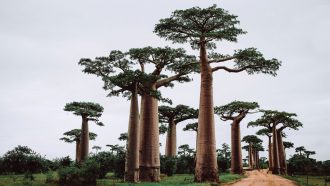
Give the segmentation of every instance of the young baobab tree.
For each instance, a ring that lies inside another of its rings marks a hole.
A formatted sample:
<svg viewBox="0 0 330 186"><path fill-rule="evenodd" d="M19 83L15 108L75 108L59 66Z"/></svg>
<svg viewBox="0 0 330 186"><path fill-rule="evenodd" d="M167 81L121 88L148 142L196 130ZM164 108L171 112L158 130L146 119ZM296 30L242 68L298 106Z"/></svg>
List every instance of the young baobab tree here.
<svg viewBox="0 0 330 186"><path fill-rule="evenodd" d="M176 125L179 123L189 119L194 119L198 117L198 110L196 110L185 105L178 105L175 107L163 106L159 106L158 111L159 109L159 119L160 123L168 124L166 141L165 154L167 156L172 157L176 156L177 152L177 142L176 137L177 139L176 130Z"/></svg>
<svg viewBox="0 0 330 186"><path fill-rule="evenodd" d="M272 170L273 163L272 150L272 141L271 143L272 135L272 131L270 129L266 128L263 128L256 132L256 135L267 136L268 138L268 160L269 170Z"/></svg>
<svg viewBox="0 0 330 186"><path fill-rule="evenodd" d="M81 137L80 140L80 160L83 161L88 158L89 150L89 131L88 122L91 121L95 122L98 126L103 126L103 123L99 121L99 117L101 116L103 111L103 107L100 105L96 103L88 102L70 102L72 103L67 103L64 108L64 111L74 112L72 113L74 114L82 117Z"/></svg>
<svg viewBox="0 0 330 186"><path fill-rule="evenodd" d="M251 168L255 168L256 166L256 160L257 162L256 155L256 151L254 147L255 147L263 141L256 136L254 135L246 135L248 136L244 136L241 141L247 143L248 145L249 167ZM244 148L246 148L245 146Z"/></svg>
<svg viewBox="0 0 330 186"><path fill-rule="evenodd" d="M269 60L265 59L261 53L254 48L250 48L242 50L238 50L232 55L223 55L218 53L212 52L208 54L208 50L216 48L216 41L224 41L236 42L239 35L247 33L238 27L239 22L236 16L231 14L227 11L213 5L213 6L204 9L197 7L184 10L175 10L169 18L162 19L156 24L154 32L159 36L177 43L190 43L193 49L198 49L200 58L200 72L201 76L200 99L198 126L199 130L198 134L197 157L195 172L195 182L219 182L216 155L215 150L216 148L215 139L213 107L213 72L221 70L236 73L245 71L249 74L261 73L270 74L275 76L280 64L278 60L273 58ZM221 65L231 61L235 64L233 67L226 65Z"/></svg>
<svg viewBox="0 0 330 186"><path fill-rule="evenodd" d="M146 48L134 48L124 53L120 51L112 51L109 57L99 57L94 60L87 59L83 59L78 63L85 66L84 72L96 74L114 85L114 80L122 81L127 79L110 78L108 81L110 75L114 72L114 68L118 68L124 72L138 65L140 66L141 70L140 70L144 75L136 86L136 87L141 95L141 111L139 121L140 126L139 127L140 139L138 140L132 138L129 131L128 141L129 145L131 141L140 142L140 154L132 156L133 158L139 157L139 162L140 180L145 181L160 181L159 172L160 161L159 157L158 100L167 101L167 99L161 98L159 91L156 91L161 87L172 87L174 81L181 82L185 82L190 81L190 78L186 75L196 70L196 66L188 66L186 65L196 61L194 56L190 56L186 54L185 50L181 49L173 49L168 47L160 48L144 47ZM151 73L147 73L145 66L147 64L154 65L154 69ZM162 72L165 71L172 72L173 75L169 77ZM120 93L126 87L121 87L113 93ZM134 134L139 130L129 127L130 131L134 131ZM136 105L134 110L137 110L137 99L135 99L134 105ZM105 86L109 89L112 88L111 84L110 86ZM139 80L137 77L133 80ZM137 117L134 117L135 122Z"/></svg>
<svg viewBox="0 0 330 186"><path fill-rule="evenodd" d="M221 120L226 121L230 120L232 121L231 126L231 173L236 174L243 174L242 155L241 144L240 127L240 123L245 117L248 113L253 113L260 106L255 102L250 102L234 101L226 105L218 107L215 107L215 113L219 115Z"/></svg>
<svg viewBox="0 0 330 186"><path fill-rule="evenodd" d="M75 129L68 131L62 134L66 137L59 138L65 142L70 143L76 142L76 162L80 162L80 145L81 133L81 129ZM91 140L95 140L95 139L97 136L98 135L92 132L89 132L89 139Z"/></svg>
<svg viewBox="0 0 330 186"><path fill-rule="evenodd" d="M252 127L259 126L265 127L268 129L272 131L272 135L273 139L272 143L273 155L272 153L273 161L273 168L272 173L275 174L279 174L284 173L285 175L285 168L284 149L282 139L283 130L286 128L290 128L296 130L303 125L297 120L292 117L296 117L296 113L291 113L275 111L271 110L262 110L260 111L264 114L260 118L255 121L249 122L248 126L254 126Z"/></svg>

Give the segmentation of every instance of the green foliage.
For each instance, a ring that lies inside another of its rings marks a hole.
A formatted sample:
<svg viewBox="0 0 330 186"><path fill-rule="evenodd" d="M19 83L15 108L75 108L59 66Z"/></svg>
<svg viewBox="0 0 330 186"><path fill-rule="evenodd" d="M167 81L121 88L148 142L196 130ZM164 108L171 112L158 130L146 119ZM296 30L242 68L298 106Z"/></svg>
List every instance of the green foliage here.
<svg viewBox="0 0 330 186"><path fill-rule="evenodd" d="M175 107L163 106L159 106L158 110L159 112L159 119L160 123L167 123L171 122L171 120L176 124L183 121L190 119L194 119L198 118L198 109L194 109L188 106L184 105L178 105Z"/></svg>
<svg viewBox="0 0 330 186"><path fill-rule="evenodd" d="M106 174L109 172L114 170L114 164L116 157L109 152L98 152L100 153L91 156L90 159L92 159L97 162L100 166L99 173L99 177L100 179L105 178Z"/></svg>
<svg viewBox="0 0 330 186"><path fill-rule="evenodd" d="M294 147L294 143L286 141L283 141L283 145L285 149L293 148Z"/></svg>
<svg viewBox="0 0 330 186"><path fill-rule="evenodd" d="M228 172L229 167L230 169L231 161L231 153L229 145L223 142L222 147L223 148L217 149L217 159L218 167L220 172Z"/></svg>
<svg viewBox="0 0 330 186"><path fill-rule="evenodd" d="M0 165L1 165L0 169L2 174L13 173L17 174L26 173L37 173L44 172L48 171L49 167L49 165L48 161L39 154L33 151L33 150L26 146L20 146L20 145L11 150L4 154L5 155L1 158Z"/></svg>
<svg viewBox="0 0 330 186"><path fill-rule="evenodd" d="M59 180L59 184L64 186L68 185L69 186L75 186L88 185L92 186L96 185L96 181L99 177L100 171L100 166L95 160L91 159L87 159L80 167L76 165L60 168L58 171Z"/></svg>
<svg viewBox="0 0 330 186"><path fill-rule="evenodd" d="M114 160L114 176L118 178L124 178L125 170L125 160L126 162L125 155L126 155L125 151L119 151L117 154L116 158Z"/></svg>
<svg viewBox="0 0 330 186"><path fill-rule="evenodd" d="M219 8L215 5L204 9L197 7L184 10L177 10L173 12L170 18L162 19L161 18L160 23L156 24L154 32L159 36L163 37L176 43L184 43L189 42L193 48L198 48L199 45L202 39L208 42L209 48L215 48L215 44L211 41L223 40L232 41L237 41L237 36L246 33L241 29L236 27L239 23L237 16L229 14L228 11Z"/></svg>
<svg viewBox="0 0 330 186"><path fill-rule="evenodd" d="M70 102L72 103L67 103L64 108L64 111L66 111L72 112L76 115L83 115L94 118L97 118L101 116L103 111L103 107L100 105L96 103L88 102Z"/></svg>
<svg viewBox="0 0 330 186"><path fill-rule="evenodd" d="M118 139L118 140L123 141L127 141L128 139L128 133L121 133L119 138Z"/></svg>
<svg viewBox="0 0 330 186"><path fill-rule="evenodd" d="M232 102L226 105L220 106L214 108L214 112L220 116L222 120L233 120L239 116L240 115L244 116L251 111L255 110L255 109L259 108L259 107L258 103L254 102L232 101L234 102Z"/></svg>
<svg viewBox="0 0 330 186"><path fill-rule="evenodd" d="M177 166L177 161L176 157L173 157L161 156L161 172L164 173L168 176L174 176L172 175L176 172Z"/></svg>
<svg viewBox="0 0 330 186"><path fill-rule="evenodd" d="M186 125L183 129L183 131L193 131L197 132L198 128L198 122L194 122L196 123L190 123Z"/></svg>
<svg viewBox="0 0 330 186"><path fill-rule="evenodd" d="M184 145L180 145L178 148L177 165L176 173L181 174L186 173L190 173L190 174L194 173L195 163L195 154L196 154L195 150L189 147L189 145L185 144Z"/></svg>
<svg viewBox="0 0 330 186"><path fill-rule="evenodd" d="M246 48L248 49L240 50L236 50L234 56L235 57L234 62L235 62L234 69L245 69L248 74L253 74L258 73L269 74L275 76L277 75L276 72L279 68L281 66L281 62L274 58L268 60L264 58L262 53L256 50L258 49L255 48Z"/></svg>
<svg viewBox="0 0 330 186"><path fill-rule="evenodd" d="M81 129L74 129L69 131L68 131L62 134L67 137L63 137L59 139L62 140L68 143L78 142L80 141L81 133ZM92 132L89 132L89 139L91 140L95 140L97 136L98 135Z"/></svg>
<svg viewBox="0 0 330 186"><path fill-rule="evenodd" d="M79 185L81 182L79 178L80 173L80 169L79 168L74 166L69 166L71 167L65 167L61 168L56 172L58 172L59 180L59 184L64 186L75 185Z"/></svg>
<svg viewBox="0 0 330 186"><path fill-rule="evenodd" d="M263 128L259 130L256 132L256 135L267 136L272 136L272 132L271 129L267 128Z"/></svg>
<svg viewBox="0 0 330 186"><path fill-rule="evenodd" d="M260 143L263 141L256 136L254 135L246 135L248 136L244 136L241 141L244 142L245 142L249 144L252 143L250 144L255 144Z"/></svg>
<svg viewBox="0 0 330 186"><path fill-rule="evenodd" d="M250 126L254 127L258 126L262 126L267 128L269 129L274 125L276 126L280 124L283 125L279 128L281 132L284 128L291 128L289 129L297 130L301 127L303 126L302 123L295 118L297 115L294 113L281 112L272 110L260 110L263 114L260 118L254 121L252 121L248 123L248 127Z"/></svg>

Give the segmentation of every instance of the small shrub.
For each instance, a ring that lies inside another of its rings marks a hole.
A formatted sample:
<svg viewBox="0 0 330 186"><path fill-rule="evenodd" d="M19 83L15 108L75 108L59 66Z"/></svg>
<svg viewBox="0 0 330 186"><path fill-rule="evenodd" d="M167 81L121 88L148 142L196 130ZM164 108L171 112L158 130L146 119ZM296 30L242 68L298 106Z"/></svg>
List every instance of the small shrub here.
<svg viewBox="0 0 330 186"><path fill-rule="evenodd" d="M164 173L168 176L172 176L175 172L177 167L176 158L174 157L167 157L165 158L164 167Z"/></svg>

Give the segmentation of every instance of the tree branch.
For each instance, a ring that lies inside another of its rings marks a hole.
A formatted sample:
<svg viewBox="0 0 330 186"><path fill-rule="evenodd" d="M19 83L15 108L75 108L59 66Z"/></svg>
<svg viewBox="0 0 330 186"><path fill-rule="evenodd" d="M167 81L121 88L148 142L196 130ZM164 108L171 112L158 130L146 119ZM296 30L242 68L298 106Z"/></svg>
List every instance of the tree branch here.
<svg viewBox="0 0 330 186"><path fill-rule="evenodd" d="M209 60L209 63L218 63L223 62L234 59L236 58L233 56L232 56L225 58L221 59L217 59Z"/></svg>
<svg viewBox="0 0 330 186"><path fill-rule="evenodd" d="M167 84L175 80L177 80L183 75L185 75L180 73L179 74L169 77L165 79L159 80L156 84L156 88L158 88Z"/></svg>
<svg viewBox="0 0 330 186"><path fill-rule="evenodd" d="M241 72L245 70L250 67L252 66L246 66L239 69L232 69L225 66L218 66L213 68L212 67L212 72L219 70L224 70L228 72L231 72L236 73Z"/></svg>

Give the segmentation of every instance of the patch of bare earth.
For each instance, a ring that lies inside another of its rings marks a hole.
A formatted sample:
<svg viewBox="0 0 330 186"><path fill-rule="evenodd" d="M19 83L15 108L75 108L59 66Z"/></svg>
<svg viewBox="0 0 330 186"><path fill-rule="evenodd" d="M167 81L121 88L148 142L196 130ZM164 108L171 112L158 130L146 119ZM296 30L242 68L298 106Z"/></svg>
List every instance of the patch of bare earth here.
<svg viewBox="0 0 330 186"><path fill-rule="evenodd" d="M254 170L250 171L247 171L246 174L247 178L245 178L239 181L232 184L228 184L224 186L299 186L294 182L292 181L273 174L267 173L267 170Z"/></svg>

